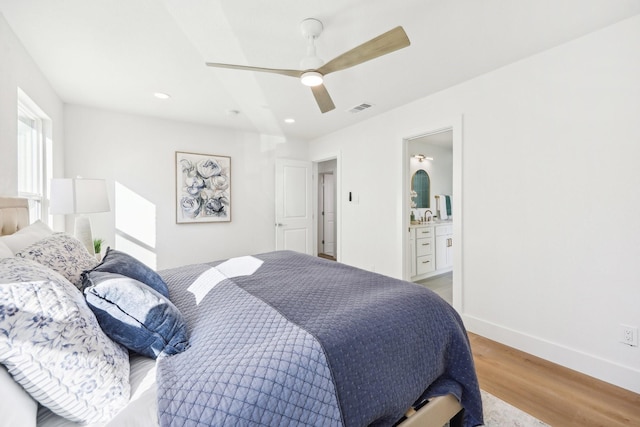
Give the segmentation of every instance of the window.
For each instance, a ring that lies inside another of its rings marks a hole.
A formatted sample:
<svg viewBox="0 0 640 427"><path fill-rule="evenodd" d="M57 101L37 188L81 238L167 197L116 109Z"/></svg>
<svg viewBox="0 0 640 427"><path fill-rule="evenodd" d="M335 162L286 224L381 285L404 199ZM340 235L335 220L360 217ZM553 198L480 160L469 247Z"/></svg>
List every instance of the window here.
<svg viewBox="0 0 640 427"><path fill-rule="evenodd" d="M50 177L51 167L47 168L51 144L51 121L44 113L22 90L18 89L17 151L18 159L18 196L30 199L30 222L40 219L49 224L46 212L48 206L46 196L47 183Z"/></svg>

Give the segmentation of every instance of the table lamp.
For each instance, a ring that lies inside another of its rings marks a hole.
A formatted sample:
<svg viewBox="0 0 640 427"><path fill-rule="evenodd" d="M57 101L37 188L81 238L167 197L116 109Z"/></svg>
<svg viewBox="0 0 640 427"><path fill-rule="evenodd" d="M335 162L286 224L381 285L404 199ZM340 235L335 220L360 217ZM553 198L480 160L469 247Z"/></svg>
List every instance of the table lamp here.
<svg viewBox="0 0 640 427"><path fill-rule="evenodd" d="M51 214L76 214L74 233L75 237L81 241L91 255L95 254L92 235L90 219L84 214L106 212L110 211L110 207L107 192L106 181L102 179L90 179L77 178L73 179L52 179L50 190L51 197L50 206Z"/></svg>

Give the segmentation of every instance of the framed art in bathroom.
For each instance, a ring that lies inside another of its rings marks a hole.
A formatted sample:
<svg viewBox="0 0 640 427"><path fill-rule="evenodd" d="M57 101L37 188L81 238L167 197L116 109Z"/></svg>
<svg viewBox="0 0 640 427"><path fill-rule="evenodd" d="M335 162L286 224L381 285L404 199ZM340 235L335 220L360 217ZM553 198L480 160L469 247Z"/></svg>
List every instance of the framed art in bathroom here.
<svg viewBox="0 0 640 427"><path fill-rule="evenodd" d="M181 152L176 152L175 158L176 170L176 223L231 222L231 158L227 156Z"/></svg>

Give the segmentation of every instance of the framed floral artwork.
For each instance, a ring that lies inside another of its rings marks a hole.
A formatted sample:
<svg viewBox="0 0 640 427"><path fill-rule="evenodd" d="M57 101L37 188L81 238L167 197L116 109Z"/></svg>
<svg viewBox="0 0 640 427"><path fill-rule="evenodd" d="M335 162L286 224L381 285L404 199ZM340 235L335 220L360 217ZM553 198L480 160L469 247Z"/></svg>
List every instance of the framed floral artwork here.
<svg viewBox="0 0 640 427"><path fill-rule="evenodd" d="M176 223L226 222L231 222L231 158L226 156L211 155L183 152L176 152Z"/></svg>

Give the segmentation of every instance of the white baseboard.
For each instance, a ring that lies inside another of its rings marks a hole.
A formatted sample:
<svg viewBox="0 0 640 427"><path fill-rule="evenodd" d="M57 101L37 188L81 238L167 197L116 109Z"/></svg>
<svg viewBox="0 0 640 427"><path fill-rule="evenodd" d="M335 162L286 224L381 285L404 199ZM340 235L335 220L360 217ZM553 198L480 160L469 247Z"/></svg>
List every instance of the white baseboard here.
<svg viewBox="0 0 640 427"><path fill-rule="evenodd" d="M620 364L555 343L468 315L463 314L462 318L468 331L541 358L563 366L636 393L640 393L640 371Z"/></svg>

